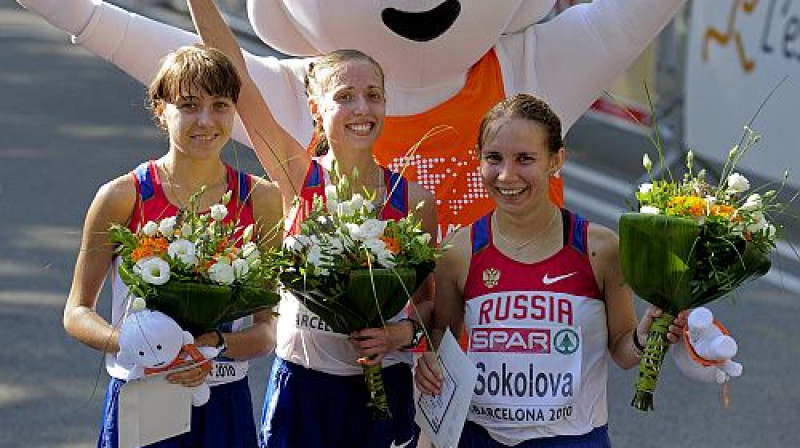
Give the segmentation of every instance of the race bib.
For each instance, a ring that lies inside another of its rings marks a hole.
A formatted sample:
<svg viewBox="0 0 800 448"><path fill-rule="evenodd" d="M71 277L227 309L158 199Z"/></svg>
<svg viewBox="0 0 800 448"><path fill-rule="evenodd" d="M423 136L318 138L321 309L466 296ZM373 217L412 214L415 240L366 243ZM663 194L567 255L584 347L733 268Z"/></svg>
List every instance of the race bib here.
<svg viewBox="0 0 800 448"><path fill-rule="evenodd" d="M214 360L211 371L209 373L206 381L211 385L229 383L243 378L247 375L249 364L247 361L226 361Z"/></svg>
<svg viewBox="0 0 800 448"><path fill-rule="evenodd" d="M298 309L295 319L296 328L302 330L332 333L333 329L320 317L301 305Z"/></svg>
<svg viewBox="0 0 800 448"><path fill-rule="evenodd" d="M493 326L472 326L469 333L469 355L478 370L478 377L470 409L470 419L478 423L521 422L530 425L550 425L555 422L574 419L573 407L580 388L582 361L582 339L581 328L563 325L541 325L522 327Z"/></svg>

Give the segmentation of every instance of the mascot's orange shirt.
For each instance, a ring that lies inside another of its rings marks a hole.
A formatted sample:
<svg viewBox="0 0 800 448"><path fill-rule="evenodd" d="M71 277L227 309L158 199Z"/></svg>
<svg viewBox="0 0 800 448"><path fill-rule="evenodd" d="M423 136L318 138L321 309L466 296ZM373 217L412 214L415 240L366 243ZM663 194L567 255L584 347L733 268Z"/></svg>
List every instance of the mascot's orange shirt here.
<svg viewBox="0 0 800 448"><path fill-rule="evenodd" d="M493 208L493 203L481 183L476 147L480 121L488 110L506 96L500 66L494 51L492 49L470 69L464 88L456 95L443 103L425 112L415 115L386 117L383 131L373 150L376 159L379 164L399 173L434 193L437 201L440 239L452 231L456 225L466 226L485 215ZM551 199L560 207L563 203L563 185L560 178L551 176L550 189Z"/></svg>

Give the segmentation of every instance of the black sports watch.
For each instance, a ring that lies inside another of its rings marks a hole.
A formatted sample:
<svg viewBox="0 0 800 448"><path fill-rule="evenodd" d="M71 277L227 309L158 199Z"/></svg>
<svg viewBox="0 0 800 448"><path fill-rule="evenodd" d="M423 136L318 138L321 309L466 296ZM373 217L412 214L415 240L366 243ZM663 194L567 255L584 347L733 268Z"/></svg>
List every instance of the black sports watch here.
<svg viewBox="0 0 800 448"><path fill-rule="evenodd" d="M217 342L215 346L215 348L219 350L219 352L218 356L223 354L227 349L227 344L222 332L217 329L214 329L214 331L217 336Z"/></svg>
<svg viewBox="0 0 800 448"><path fill-rule="evenodd" d="M411 343L401 348L403 349L410 349L416 347L421 342L424 337L424 329L421 323L415 319L409 318L405 318L400 320L400 322L407 321L411 321L413 328L412 338Z"/></svg>

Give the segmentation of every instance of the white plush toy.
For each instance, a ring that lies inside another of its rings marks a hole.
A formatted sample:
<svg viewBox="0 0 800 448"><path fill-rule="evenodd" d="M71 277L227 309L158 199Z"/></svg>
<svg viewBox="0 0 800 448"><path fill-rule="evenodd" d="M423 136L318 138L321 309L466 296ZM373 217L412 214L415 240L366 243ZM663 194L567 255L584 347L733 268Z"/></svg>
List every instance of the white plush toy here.
<svg viewBox="0 0 800 448"><path fill-rule="evenodd" d="M547 101L561 118L564 133L632 62L687 0L597 0L571 7L546 23L540 23L552 9L556 0L248 0L249 21L260 38L272 47L292 56L308 57L343 48L358 49L378 60L386 74L387 120L374 152L379 163L395 170L407 165L404 175L432 191L437 199L441 234L448 232L457 224L466 225L489 212L493 204L479 182L478 163L474 153L479 121L487 110L500 99L518 93L531 93ZM101 0L17 0L24 6L74 36L75 42L115 64L143 83L149 82L161 57L170 51L198 40L194 34L131 13ZM310 143L314 131L303 82L308 60L259 57L247 54L248 67L280 125L304 146ZM432 129L447 129L424 141L412 157L406 152ZM552 177L552 193L557 203L561 195L560 178ZM237 125L236 139L248 142L242 128Z"/></svg>
<svg viewBox="0 0 800 448"><path fill-rule="evenodd" d="M185 362L202 362L215 357L218 353L217 349L210 347L195 347L193 335L183 330L173 319L161 312L144 309L132 312L124 319L119 331L119 358L121 363L134 365L129 374L128 380L166 371L180 366ZM192 400L193 406L202 406L210 399L210 387L204 383L194 389ZM210 370L210 363L205 363Z"/></svg>
<svg viewBox="0 0 800 448"><path fill-rule="evenodd" d="M733 377L739 377L742 373L742 364L731 360L736 355L738 347L735 341L721 324L714 320L712 312L708 308L700 307L693 310L688 317L688 322L684 332L683 342L675 345L671 351L674 359L680 371L688 377L698 381L723 384Z"/></svg>

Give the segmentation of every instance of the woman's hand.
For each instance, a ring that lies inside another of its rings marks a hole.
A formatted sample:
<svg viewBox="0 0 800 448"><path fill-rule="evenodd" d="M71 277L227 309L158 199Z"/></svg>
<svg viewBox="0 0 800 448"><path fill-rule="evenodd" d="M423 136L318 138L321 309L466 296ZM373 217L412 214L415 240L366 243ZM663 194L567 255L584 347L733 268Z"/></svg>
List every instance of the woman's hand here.
<svg viewBox="0 0 800 448"><path fill-rule="evenodd" d="M402 321L387 323L384 327L364 329L351 333L349 339L360 355L358 362L363 365L375 365L380 364L385 354L402 348L409 344L413 337L413 324L407 320Z"/></svg>
<svg viewBox="0 0 800 448"><path fill-rule="evenodd" d="M416 385L421 392L432 395L437 395L441 393L442 379L440 365L435 353L429 352L425 352L418 360L415 370L414 379Z"/></svg>
<svg viewBox="0 0 800 448"><path fill-rule="evenodd" d="M653 305L649 305L636 328L638 339L642 344L646 344L647 338L653 321L658 318L663 314L662 310ZM673 344L679 342L682 336L683 330L687 323L688 314L690 310L684 310L679 313L669 327L667 337L668 341Z"/></svg>
<svg viewBox="0 0 800 448"><path fill-rule="evenodd" d="M179 384L188 387L194 387L199 386L204 383L210 371L211 360L207 360L195 364L190 368L176 372L171 373L166 376L167 381L174 384Z"/></svg>

